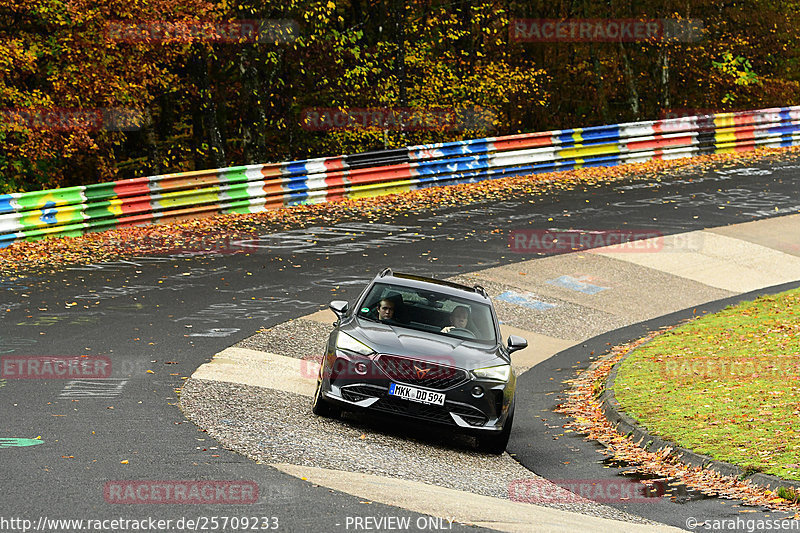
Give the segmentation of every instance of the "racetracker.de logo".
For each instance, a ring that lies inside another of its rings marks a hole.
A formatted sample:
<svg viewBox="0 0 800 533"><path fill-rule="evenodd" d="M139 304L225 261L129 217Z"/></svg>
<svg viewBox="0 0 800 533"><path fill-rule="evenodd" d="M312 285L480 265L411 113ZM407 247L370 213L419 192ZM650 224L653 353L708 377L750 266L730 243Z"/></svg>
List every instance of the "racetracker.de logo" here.
<svg viewBox="0 0 800 533"><path fill-rule="evenodd" d="M318 107L304 109L301 114L300 125L305 129L311 131L378 130L403 131L418 131L423 130L444 131L485 130L494 127L496 115L493 111L478 107L461 109L446 107L406 107L334 108Z"/></svg>
<svg viewBox="0 0 800 533"><path fill-rule="evenodd" d="M227 21L141 21L137 22L119 21L110 21L106 28L106 35L109 40L133 44L138 43L154 44L208 42L229 44L244 43L283 43L295 40L299 34L297 23L292 19L240 20Z"/></svg>
<svg viewBox="0 0 800 533"><path fill-rule="evenodd" d="M104 498L107 503L114 504L252 504L257 502L259 498L259 488L256 482L239 480L210 481L178 480L115 480L104 483Z"/></svg>
<svg viewBox="0 0 800 533"><path fill-rule="evenodd" d="M111 376L111 360L104 356L2 356L0 360L0 378L9 379L103 379Z"/></svg>
<svg viewBox="0 0 800 533"><path fill-rule="evenodd" d="M557 254L596 248L604 248L604 251L624 253L658 252L664 249L663 233L656 230L611 229L591 230L518 229L510 231L508 243L511 251L517 253L536 253Z"/></svg>
<svg viewBox="0 0 800 533"><path fill-rule="evenodd" d="M376 358L365 358L349 359L331 356L323 376L319 374L323 356L308 356L301 359L300 368L300 373L303 378L316 380L320 377L341 380L352 380L362 382L375 381L383 383L388 379L404 382L411 380L430 380L449 379L460 374L454 357L443 355L429 361L421 361L389 356L384 356Z"/></svg>
<svg viewBox="0 0 800 533"><path fill-rule="evenodd" d="M658 498L665 494L665 487L663 482L653 482L646 484L630 479L593 479L549 480L542 478L538 479L525 479L513 480L508 487L510 501L538 504L551 503L584 503L588 500L603 503L629 503L654 502Z"/></svg>
<svg viewBox="0 0 800 533"><path fill-rule="evenodd" d="M141 129L148 121L144 113L135 109L119 108L96 108L84 109L80 108L40 107L12 108L0 109L0 119L9 129L22 128L62 132L73 131L136 131Z"/></svg>
<svg viewBox="0 0 800 533"><path fill-rule="evenodd" d="M107 245L117 250L138 254L144 251L153 255L193 255L251 253L263 251L261 249L252 245L248 239L257 237L257 234L245 234L235 237L196 233L198 234L168 235L161 235L155 234L125 239L110 238Z"/></svg>
<svg viewBox="0 0 800 533"><path fill-rule="evenodd" d="M679 107L662 109L659 118L662 119L676 119L700 117L705 117L720 113L719 109L711 108L701 108Z"/></svg>
<svg viewBox="0 0 800 533"><path fill-rule="evenodd" d="M692 357L674 356L660 358L659 363L661 379L682 383L718 380L718 381L749 380L764 376L780 376L787 379L797 379L800 375L800 362L796 356L788 355L768 355L764 355L737 357L723 357L709 356Z"/></svg>
<svg viewBox="0 0 800 533"><path fill-rule="evenodd" d="M511 19L509 27L509 38L511 42L650 42L667 41L694 42L702 38L702 21L692 19L524 19Z"/></svg>

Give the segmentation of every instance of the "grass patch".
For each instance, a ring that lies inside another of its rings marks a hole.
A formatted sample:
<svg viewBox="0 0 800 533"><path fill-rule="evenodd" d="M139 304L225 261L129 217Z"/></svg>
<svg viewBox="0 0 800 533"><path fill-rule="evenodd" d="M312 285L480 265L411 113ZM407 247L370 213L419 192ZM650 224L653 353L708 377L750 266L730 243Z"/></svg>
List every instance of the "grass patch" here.
<svg viewBox="0 0 800 533"><path fill-rule="evenodd" d="M661 335L634 351L620 367L615 384L615 396L623 409L653 432L681 446L746 469L776 475L787 479L800 480L800 288L773 296L765 296L696 320Z"/></svg>
<svg viewBox="0 0 800 533"><path fill-rule="evenodd" d="M780 497L795 504L800 503L800 494L794 490L790 488L784 487L778 487L777 494Z"/></svg>

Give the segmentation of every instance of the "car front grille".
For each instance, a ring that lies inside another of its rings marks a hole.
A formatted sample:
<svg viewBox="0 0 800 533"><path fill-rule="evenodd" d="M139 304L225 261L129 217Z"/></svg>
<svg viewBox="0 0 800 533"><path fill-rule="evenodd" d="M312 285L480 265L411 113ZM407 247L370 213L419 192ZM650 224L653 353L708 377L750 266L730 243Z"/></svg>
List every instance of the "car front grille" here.
<svg viewBox="0 0 800 533"><path fill-rule="evenodd" d="M389 396L385 396L373 405L372 409L400 415L408 416L451 425L456 425L449 413L450 411L460 416L469 424L477 427L485 425L488 419L484 413L477 408L463 403L447 401L444 407L407 401Z"/></svg>
<svg viewBox="0 0 800 533"><path fill-rule="evenodd" d="M383 354L376 359L376 364L384 374L394 382L438 390L448 390L467 381L470 377L465 370L443 365L391 355Z"/></svg>
<svg viewBox="0 0 800 533"><path fill-rule="evenodd" d="M387 396L375 403L372 407L374 409L400 415L410 416L431 421L455 425L455 423L446 408L438 406L416 403Z"/></svg>

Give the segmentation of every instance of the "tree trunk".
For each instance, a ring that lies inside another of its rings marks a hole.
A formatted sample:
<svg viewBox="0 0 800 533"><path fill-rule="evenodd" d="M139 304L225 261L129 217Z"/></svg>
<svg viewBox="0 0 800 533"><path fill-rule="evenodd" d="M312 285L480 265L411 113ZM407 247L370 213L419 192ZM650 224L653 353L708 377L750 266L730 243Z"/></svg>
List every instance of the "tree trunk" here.
<svg viewBox="0 0 800 533"><path fill-rule="evenodd" d="M624 44L620 41L621 60L622 58L623 71L627 86L629 95L629 101L632 114L634 120L639 120L640 116L640 107L638 90L636 86L636 82L635 75L629 60Z"/></svg>
<svg viewBox="0 0 800 533"><path fill-rule="evenodd" d="M393 4L395 23L395 37L397 48L397 52L395 68L398 82L398 106L404 109L407 105L406 82L405 57L405 0L395 0ZM405 126L401 121L399 129L399 145L405 144Z"/></svg>
<svg viewBox="0 0 800 533"><path fill-rule="evenodd" d="M239 70L243 86L246 109L244 109L241 118L241 133L243 141L244 160L245 164L265 163L266 159L266 152L265 129L267 125L267 117L265 111L265 103L266 91L262 79L262 71L256 63L254 46L246 46L242 48L239 58Z"/></svg>
<svg viewBox="0 0 800 533"><path fill-rule="evenodd" d="M226 157L223 139L217 116L217 107L211 87L208 70L208 62L206 52L198 47L192 52L192 73L197 90L198 102L195 114L195 127L201 127L199 138L202 139L199 149L204 152L208 151L205 155L213 168L222 168L226 166ZM195 140L198 141L198 135L195 135Z"/></svg>
<svg viewBox="0 0 800 533"><path fill-rule="evenodd" d="M603 123L607 124L611 123L611 119L608 106L606 86L604 80L605 77L602 71L602 67L596 53L594 44L590 44L590 56L592 61L594 74L595 85L595 89L597 93L597 101L599 106L599 110Z"/></svg>
<svg viewBox="0 0 800 533"><path fill-rule="evenodd" d="M671 106L669 86L670 75L669 68L669 52L667 48L661 48L659 60L660 72L661 106L663 110L668 110Z"/></svg>
<svg viewBox="0 0 800 533"><path fill-rule="evenodd" d="M466 51L468 55L468 61L469 73L473 75L476 58L476 44L475 37L472 33L472 14L473 0L465 0L455 4L456 13L460 23L460 29L465 32L464 36L459 40L457 52L462 51Z"/></svg>
<svg viewBox="0 0 800 533"><path fill-rule="evenodd" d="M145 175L159 175L164 173L164 168L161 162L161 153L159 147L155 126L150 108L146 112L146 121L144 127L144 139L146 158L145 171Z"/></svg>

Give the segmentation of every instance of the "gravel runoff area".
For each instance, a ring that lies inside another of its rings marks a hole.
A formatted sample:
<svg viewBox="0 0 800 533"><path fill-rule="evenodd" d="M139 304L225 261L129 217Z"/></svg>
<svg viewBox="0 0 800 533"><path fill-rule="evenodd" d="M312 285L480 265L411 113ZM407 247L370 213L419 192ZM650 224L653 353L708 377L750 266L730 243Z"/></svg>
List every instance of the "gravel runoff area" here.
<svg viewBox="0 0 800 533"><path fill-rule="evenodd" d="M396 419L387 420L379 416L345 413L339 421L314 416L311 412L311 398L265 388L191 378L183 386L180 405L186 416L224 446L260 463L285 463L350 471L411 480L482 495L519 501L513 487L532 487L524 496L545 490L547 502L529 502L539 505L587 515L635 523L656 523L574 495L527 470L507 454L496 456L476 452L472 438ZM301 318L289 321L260 331L235 346L304 359L321 356L332 325ZM552 503L563 492L565 503Z"/></svg>
<svg viewBox="0 0 800 533"><path fill-rule="evenodd" d="M268 329L262 329L252 336L241 341L234 346L238 347L267 352L285 356L303 359L320 359L324 353L326 343L333 328L331 323L323 323L301 318L276 325Z"/></svg>
<svg viewBox="0 0 800 533"><path fill-rule="evenodd" d="M496 456L476 452L469 437L454 439L453 435L397 420L387 421L380 418L346 414L339 421L314 416L311 412L311 399L301 395L225 382L190 379L185 383L181 397L181 407L186 416L226 448L242 454L259 463L287 463L401 478L508 500L515 484L547 484L546 497L550 500L557 499L554 495L563 490L522 467L507 454ZM586 515L642 524L656 523L564 492L567 503L531 503Z"/></svg>

